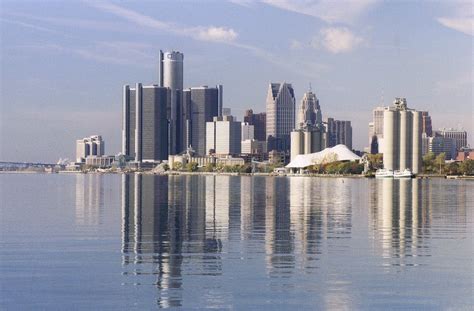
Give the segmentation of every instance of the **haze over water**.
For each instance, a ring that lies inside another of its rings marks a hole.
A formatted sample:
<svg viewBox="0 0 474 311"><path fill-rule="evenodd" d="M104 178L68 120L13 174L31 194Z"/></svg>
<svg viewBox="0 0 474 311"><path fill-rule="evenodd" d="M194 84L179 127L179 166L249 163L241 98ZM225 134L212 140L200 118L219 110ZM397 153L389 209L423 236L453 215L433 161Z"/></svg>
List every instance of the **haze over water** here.
<svg viewBox="0 0 474 311"><path fill-rule="evenodd" d="M473 304L473 234L474 182L465 180L428 179L391 180L296 177L177 176L73 174L0 174L1 204L0 308L8 310L35 309L151 309L165 307L235 309L445 309L470 309Z"/></svg>

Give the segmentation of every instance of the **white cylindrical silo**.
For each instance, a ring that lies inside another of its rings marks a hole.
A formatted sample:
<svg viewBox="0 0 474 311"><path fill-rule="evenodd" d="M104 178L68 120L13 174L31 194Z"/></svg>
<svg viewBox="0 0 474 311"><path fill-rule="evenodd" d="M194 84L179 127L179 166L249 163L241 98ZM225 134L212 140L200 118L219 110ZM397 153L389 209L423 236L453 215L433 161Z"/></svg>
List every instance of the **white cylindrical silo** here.
<svg viewBox="0 0 474 311"><path fill-rule="evenodd" d="M422 149L422 142L421 138L422 134L422 116L421 112L417 111L413 111L413 131L412 138L413 136L412 145L412 173L417 174L421 172L422 156L421 147Z"/></svg>
<svg viewBox="0 0 474 311"><path fill-rule="evenodd" d="M301 131L292 131L290 135L291 141L291 151L290 158L292 162L296 156L303 153L302 142L302 136L303 136Z"/></svg>
<svg viewBox="0 0 474 311"><path fill-rule="evenodd" d="M398 153L399 149L398 144L398 116L399 112L391 110L384 110L384 133L383 156L383 160L384 168L392 170L398 169Z"/></svg>
<svg viewBox="0 0 474 311"><path fill-rule="evenodd" d="M304 154L308 154L312 153L312 136L313 132L311 131L304 131L304 142L303 146L304 150ZM315 132L314 134L316 134Z"/></svg>
<svg viewBox="0 0 474 311"><path fill-rule="evenodd" d="M400 134L399 143L400 141L399 150L400 150L399 155L399 167L401 171L407 168L411 170L412 154L412 111L403 110L399 112L400 122Z"/></svg>

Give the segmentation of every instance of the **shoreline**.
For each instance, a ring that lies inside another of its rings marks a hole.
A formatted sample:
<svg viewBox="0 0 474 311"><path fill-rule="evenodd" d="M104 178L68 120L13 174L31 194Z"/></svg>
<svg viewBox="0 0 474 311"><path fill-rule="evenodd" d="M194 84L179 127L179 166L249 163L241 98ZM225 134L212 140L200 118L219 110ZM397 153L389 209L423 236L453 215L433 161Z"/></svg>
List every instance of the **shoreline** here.
<svg viewBox="0 0 474 311"><path fill-rule="evenodd" d="M120 172L104 172L92 171L88 172L74 171L61 171L53 173L49 172L27 171L0 171L0 174L134 174L136 173L146 175L176 176L187 175L221 176L257 176L280 177L301 177L324 178L376 178L374 176L343 174L340 175L336 174L289 174L267 173L249 173L205 172L170 171L162 173L158 173L150 171ZM423 174L419 174L411 179L459 179L474 180L474 176L452 175L441 175L437 174L433 175Z"/></svg>

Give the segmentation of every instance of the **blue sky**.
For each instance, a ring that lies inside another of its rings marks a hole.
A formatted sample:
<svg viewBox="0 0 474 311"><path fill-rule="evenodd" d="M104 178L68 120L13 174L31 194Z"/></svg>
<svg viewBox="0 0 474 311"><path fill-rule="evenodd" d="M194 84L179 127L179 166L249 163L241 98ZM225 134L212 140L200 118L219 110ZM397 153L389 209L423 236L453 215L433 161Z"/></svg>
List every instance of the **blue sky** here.
<svg viewBox="0 0 474 311"><path fill-rule="evenodd" d="M461 127L468 131L469 141L473 145L474 124L473 109L473 4L469 1L391 1L363 0L357 1L297 0L170 1L3 1L0 8L1 61L1 141L0 160L41 161L55 161L60 157L74 158L75 139L100 133L106 141L106 152L111 155L120 151L121 120L121 88L124 83L157 83L157 56L160 49L182 51L185 56L185 86L224 84L224 103L240 120L246 108L264 112L268 82L283 81L294 83L298 104L310 84L320 100L323 116L353 121L353 145L360 150L368 144L367 124L371 118L371 110L383 101L387 105L396 97L406 97L410 108L430 111L434 127Z"/></svg>

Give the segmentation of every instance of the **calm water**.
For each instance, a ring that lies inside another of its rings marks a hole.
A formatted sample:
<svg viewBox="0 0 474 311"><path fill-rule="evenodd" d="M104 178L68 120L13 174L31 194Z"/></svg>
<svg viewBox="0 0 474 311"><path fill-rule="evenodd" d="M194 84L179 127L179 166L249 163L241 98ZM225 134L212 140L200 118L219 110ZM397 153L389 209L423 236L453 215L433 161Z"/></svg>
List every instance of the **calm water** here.
<svg viewBox="0 0 474 311"><path fill-rule="evenodd" d="M149 310L158 308L181 307L186 310L207 308L248 310L253 309L289 310L320 309L471 309L473 305L473 234L474 182L457 180L389 180L265 177L106 175L48 175L2 174L0 178L1 218L0 309L12 310L33 309L78 309L91 310L124 309Z"/></svg>

